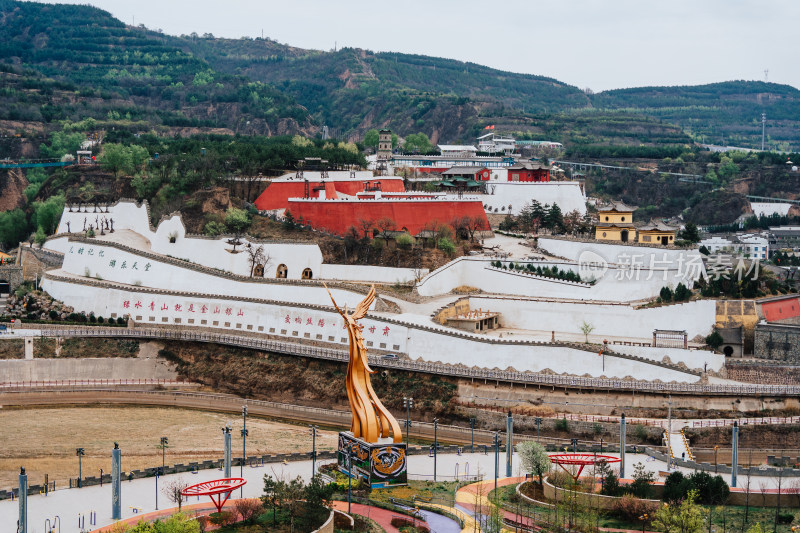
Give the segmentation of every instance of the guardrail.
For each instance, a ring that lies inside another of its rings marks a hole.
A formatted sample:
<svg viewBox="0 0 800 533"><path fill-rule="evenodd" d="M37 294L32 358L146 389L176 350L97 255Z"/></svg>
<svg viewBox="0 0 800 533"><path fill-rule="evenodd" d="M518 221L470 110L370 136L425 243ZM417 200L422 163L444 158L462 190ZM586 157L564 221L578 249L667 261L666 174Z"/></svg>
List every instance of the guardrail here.
<svg viewBox="0 0 800 533"><path fill-rule="evenodd" d="M148 386L153 385L160 385L172 387L181 386L195 387L200 385L194 383L177 380L146 378L144 379L79 379L57 380L40 380L0 382L0 391L6 392L12 389L28 390L33 388L72 387L125 386L144 385Z"/></svg>
<svg viewBox="0 0 800 533"><path fill-rule="evenodd" d="M627 391L749 396L759 395L780 396L800 396L800 385L785 385L666 383L617 379L565 376L541 373L486 369L430 362L383 358L379 356L369 356L370 363L374 366L466 378L510 382L527 385L588 389L623 390ZM145 338L216 343L293 355L298 355L337 361L348 361L349 353L342 349L320 347L250 336L170 329L144 328L140 329L99 327L40 327L35 327L47 332L49 336L116 337Z"/></svg>
<svg viewBox="0 0 800 533"><path fill-rule="evenodd" d="M750 418L727 419L711 420L698 420L692 421L691 428L717 427L732 426L736 421L740 427L746 425L772 425L795 424L800 424L800 416L792 417L772 417Z"/></svg>

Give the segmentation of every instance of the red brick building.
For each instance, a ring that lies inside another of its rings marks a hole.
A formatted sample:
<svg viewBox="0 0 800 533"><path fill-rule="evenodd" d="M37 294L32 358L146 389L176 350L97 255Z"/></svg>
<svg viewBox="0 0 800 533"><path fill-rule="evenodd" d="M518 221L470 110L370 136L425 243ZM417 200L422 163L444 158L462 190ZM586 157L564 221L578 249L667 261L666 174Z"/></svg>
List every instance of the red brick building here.
<svg viewBox="0 0 800 533"><path fill-rule="evenodd" d="M550 167L537 161L523 161L508 167L508 181L517 182L550 182Z"/></svg>

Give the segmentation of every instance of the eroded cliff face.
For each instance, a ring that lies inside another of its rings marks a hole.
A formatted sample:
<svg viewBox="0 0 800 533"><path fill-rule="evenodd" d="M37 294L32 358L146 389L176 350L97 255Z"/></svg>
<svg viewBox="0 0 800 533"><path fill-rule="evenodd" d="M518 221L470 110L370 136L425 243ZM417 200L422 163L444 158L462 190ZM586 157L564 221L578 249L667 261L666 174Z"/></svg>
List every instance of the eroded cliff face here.
<svg viewBox="0 0 800 533"><path fill-rule="evenodd" d="M23 173L20 169L11 169L7 170L0 170L0 211L7 211L23 207L26 201L24 193L25 188L28 186L28 182Z"/></svg>

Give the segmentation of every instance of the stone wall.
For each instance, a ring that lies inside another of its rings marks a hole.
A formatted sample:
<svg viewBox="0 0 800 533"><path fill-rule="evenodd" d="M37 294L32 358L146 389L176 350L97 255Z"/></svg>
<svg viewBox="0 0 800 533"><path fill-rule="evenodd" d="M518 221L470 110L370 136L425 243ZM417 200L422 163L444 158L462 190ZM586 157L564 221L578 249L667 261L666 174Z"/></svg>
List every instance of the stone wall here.
<svg viewBox="0 0 800 533"><path fill-rule="evenodd" d="M22 284L23 280L23 270L21 266L11 265L2 265L0 268L0 280L8 281L10 285L10 289L12 292Z"/></svg>
<svg viewBox="0 0 800 533"><path fill-rule="evenodd" d="M769 324L763 323L757 325L755 329L754 352L754 356L759 359L764 359L796 364L800 362L800 326L777 324Z"/></svg>

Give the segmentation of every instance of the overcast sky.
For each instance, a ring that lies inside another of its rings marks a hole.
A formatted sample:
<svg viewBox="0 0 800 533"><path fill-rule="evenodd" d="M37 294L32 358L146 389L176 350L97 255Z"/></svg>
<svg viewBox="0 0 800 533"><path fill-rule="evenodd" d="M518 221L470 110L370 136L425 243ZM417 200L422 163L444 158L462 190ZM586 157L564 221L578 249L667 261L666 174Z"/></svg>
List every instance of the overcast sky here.
<svg viewBox="0 0 800 533"><path fill-rule="evenodd" d="M701 84L735 79L764 80L767 69L769 81L800 87L798 59L800 24L800 2L796 0L537 0L478 1L474 0L383 1L377 0L80 0L68 3L88 3L107 10L127 24L140 24L172 34L207 33L230 38L265 36L298 47L329 50L335 45L430 55L470 61L500 69L547 76L593 91L633 86Z"/></svg>

